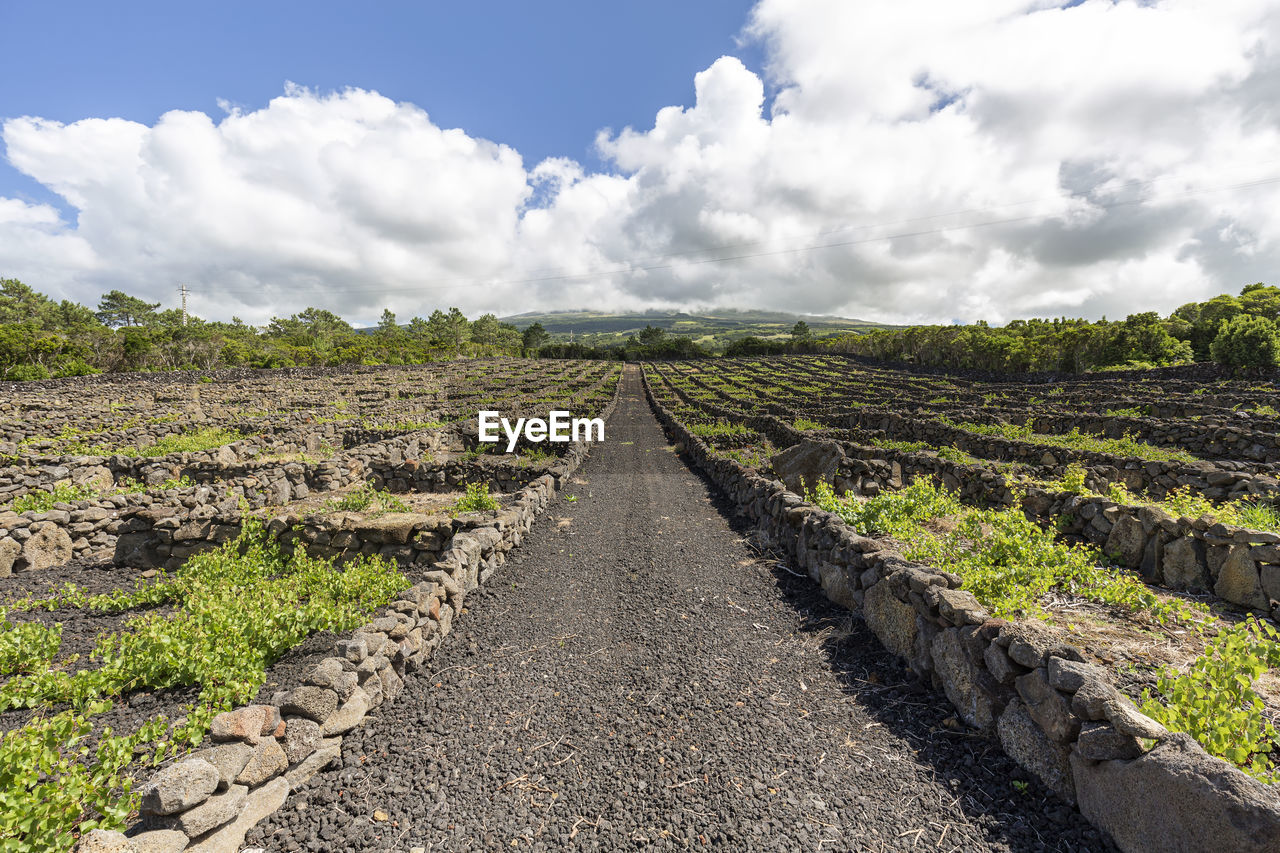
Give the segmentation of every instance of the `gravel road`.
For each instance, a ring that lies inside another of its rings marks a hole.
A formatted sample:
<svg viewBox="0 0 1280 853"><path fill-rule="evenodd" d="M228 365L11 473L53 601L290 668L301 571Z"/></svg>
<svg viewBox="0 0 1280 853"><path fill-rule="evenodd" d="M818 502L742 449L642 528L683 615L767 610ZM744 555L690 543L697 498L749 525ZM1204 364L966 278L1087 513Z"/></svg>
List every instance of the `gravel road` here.
<svg viewBox="0 0 1280 853"><path fill-rule="evenodd" d="M636 370L629 367L620 404L575 481L541 518L512 561L467 599L467 610L432 662L433 671L410 677L400 698L345 739L342 765L319 774L249 836L247 844L273 851L386 850L406 851L555 850L1109 850L1094 828L1031 780L989 742L958 727L943 697L920 686L846 613L824 601L809 581L755 552L713 490L675 455L645 401Z"/></svg>

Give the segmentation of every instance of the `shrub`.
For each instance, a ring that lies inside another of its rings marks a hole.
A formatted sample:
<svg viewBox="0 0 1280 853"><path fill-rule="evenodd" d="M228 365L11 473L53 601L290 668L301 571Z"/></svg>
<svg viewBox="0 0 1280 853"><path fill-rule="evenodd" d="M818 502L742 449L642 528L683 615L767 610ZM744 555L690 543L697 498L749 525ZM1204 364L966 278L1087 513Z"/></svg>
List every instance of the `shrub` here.
<svg viewBox="0 0 1280 853"><path fill-rule="evenodd" d="M1251 616L1244 621L1222 630L1206 645L1205 650L1184 675L1168 669L1158 678L1156 694L1144 689L1142 711L1170 729L1189 733L1211 754L1227 759L1264 782L1278 781L1272 766L1271 754L1277 742L1277 732L1264 715L1265 703L1254 688L1254 682L1266 671L1280 665L1280 636L1275 629Z"/></svg>
<svg viewBox="0 0 1280 853"><path fill-rule="evenodd" d="M326 502L326 508L336 511L372 512L376 513L395 512L409 512L409 506L385 489L376 490L368 483L360 488L352 491L339 499L332 499Z"/></svg>
<svg viewBox="0 0 1280 853"><path fill-rule="evenodd" d="M520 450L521 464L530 465L540 465L556 458L554 454L537 447L527 447Z"/></svg>
<svg viewBox="0 0 1280 853"><path fill-rule="evenodd" d="M1233 368L1270 367L1280 365L1280 330L1274 322L1262 317L1242 314L1233 317L1222 325L1209 349L1214 362Z"/></svg>
<svg viewBox="0 0 1280 853"><path fill-rule="evenodd" d="M206 451L244 439L246 436L236 431L223 428L208 427L188 432L164 436L153 444L134 448L124 448L118 451L121 455L132 456L161 456L173 453Z"/></svg>
<svg viewBox="0 0 1280 853"><path fill-rule="evenodd" d="M148 491L148 487L142 482L134 478L128 477L120 477L116 483L116 493L121 494L141 494Z"/></svg>
<svg viewBox="0 0 1280 853"><path fill-rule="evenodd" d="M1057 485L1062 491L1080 495L1088 494L1086 483L1087 471L1081 464L1073 462L1067 465Z"/></svg>
<svg viewBox="0 0 1280 853"><path fill-rule="evenodd" d="M455 515L460 513L486 511L499 509L499 503L490 495L488 484L468 483L465 487L465 494L455 502L450 512Z"/></svg>
<svg viewBox="0 0 1280 853"><path fill-rule="evenodd" d="M1243 499L1231 505L1234 511L1234 523L1251 530L1268 531L1280 531L1280 508L1257 500L1247 500Z"/></svg>
<svg viewBox="0 0 1280 853"><path fill-rule="evenodd" d="M883 449L900 451L901 452L918 452L933 449L933 445L922 441L897 440L884 438L873 438L871 443L875 446Z"/></svg>
<svg viewBox="0 0 1280 853"><path fill-rule="evenodd" d="M53 716L37 715L30 723L0 734L0 850L37 851L70 849L75 836L96 827L119 828L137 803L127 769L138 758L158 761L177 750L178 743L199 743L214 714L251 700L264 682L266 667L317 630L344 631L363 623L369 612L391 600L410 584L394 563L379 556L358 559L339 569L329 560L309 557L300 546L288 552L269 540L261 520L246 515L239 538L215 550L196 554L166 582L122 595L88 598L129 598L135 602L162 598L176 605L171 613L147 612L130 617L123 632L101 635L90 657L99 665L93 669L39 671L28 663L24 671L0 684L0 709L68 704L70 708ZM112 707L104 697L121 696L135 689L161 689L178 685L199 686L201 695L179 729L163 718L150 719L132 734L116 735L104 727L98 747L91 752L83 742L93 729L90 719ZM50 656L56 636L30 637L29 651Z"/></svg>
<svg viewBox="0 0 1280 853"><path fill-rule="evenodd" d="M694 423L689 426L689 432L698 437L707 438L720 436L745 435L749 433L749 429L742 423L732 424L723 420L719 420L713 424L699 423Z"/></svg>
<svg viewBox="0 0 1280 853"><path fill-rule="evenodd" d="M821 483L811 499L822 509L833 512L863 535L889 536L904 543L903 553L906 558L945 568L961 576L964 586L999 618L1021 615L1044 616L1041 599L1054 588L1093 601L1146 613L1159 622L1189 619L1196 608L1176 600L1162 601L1131 574L1102 567L1096 550L1055 541L1054 535L1025 517L1020 509L979 509L963 504L954 493L933 485L921 477L905 488L860 501L836 496L829 485ZM931 522L945 520L940 529Z"/></svg>
<svg viewBox="0 0 1280 853"><path fill-rule="evenodd" d="M1161 501L1140 501L1126 492L1122 495L1124 503L1145 503L1161 508L1175 516L1185 516L1196 518L1207 515L1222 523L1243 527L1251 530L1268 531L1280 531L1280 509L1255 497L1239 499L1218 504L1214 503L1187 485L1172 490Z"/></svg>
<svg viewBox="0 0 1280 853"><path fill-rule="evenodd" d="M958 464L973 464L977 462L977 458L961 450L953 445L938 447L937 454L939 458Z"/></svg>
<svg viewBox="0 0 1280 853"><path fill-rule="evenodd" d="M47 369L41 365L25 365L18 365L8 368L3 378L16 381L33 381L47 379L50 375Z"/></svg>
<svg viewBox="0 0 1280 853"><path fill-rule="evenodd" d="M777 452L772 446L767 444L763 446L754 445L742 448L738 448L724 452L721 455L747 467L756 469L762 473L771 472L772 468L771 458Z"/></svg>
<svg viewBox="0 0 1280 853"><path fill-rule="evenodd" d="M98 496L97 491L90 486L84 485L58 484L50 491L34 491L14 499L10 508L17 513L32 511L39 513L51 511L56 503L68 503L91 499Z"/></svg>
<svg viewBox="0 0 1280 853"><path fill-rule="evenodd" d="M982 424L970 422L955 422L944 416L938 419L946 425L979 435L1000 437L1011 440L1027 441L1064 448L1153 460L1191 462L1197 458L1184 450L1155 446L1138 440L1134 435L1126 432L1122 438L1108 438L1080 432L1077 427L1064 434L1044 434L1034 432L1029 419L1024 425L1004 423Z"/></svg>
<svg viewBox="0 0 1280 853"><path fill-rule="evenodd" d="M301 547L286 552L267 538L262 520L246 515L239 538L217 549L196 554L159 590L139 589L134 597L160 597L178 605L174 613L147 612L128 619L126 632L100 636L91 657L101 662L100 668L74 672L52 671L16 677L0 685L0 709L31 707L47 702L70 702L76 709L100 696L116 695L138 687L161 688L184 684L202 686L201 712L190 716L191 732L198 735L212 714L250 699L263 680L265 667L315 630L342 630L356 626L365 613L387 602L409 584L394 564L380 557L362 558L340 570L327 560L309 557Z"/></svg>
<svg viewBox="0 0 1280 853"><path fill-rule="evenodd" d="M15 853L40 853L73 848L76 834L83 834L94 828L122 828L137 798L131 795L132 780L125 775L125 768L133 761L135 747L157 735L158 724L149 724L130 736L114 736L108 728L92 752L85 741L93 729L88 717L112 706L103 701L85 713L66 711L47 718L39 717L24 726L0 734L0 848Z"/></svg>
<svg viewBox="0 0 1280 853"><path fill-rule="evenodd" d="M4 615L0 615L0 676L20 672L30 672L45 666L54 658L60 648L62 627L61 622L48 627L38 622L13 623Z"/></svg>
<svg viewBox="0 0 1280 853"><path fill-rule="evenodd" d="M79 359L75 359L58 367L55 374L55 378L72 377L92 375L98 374L100 371L96 369L84 361Z"/></svg>

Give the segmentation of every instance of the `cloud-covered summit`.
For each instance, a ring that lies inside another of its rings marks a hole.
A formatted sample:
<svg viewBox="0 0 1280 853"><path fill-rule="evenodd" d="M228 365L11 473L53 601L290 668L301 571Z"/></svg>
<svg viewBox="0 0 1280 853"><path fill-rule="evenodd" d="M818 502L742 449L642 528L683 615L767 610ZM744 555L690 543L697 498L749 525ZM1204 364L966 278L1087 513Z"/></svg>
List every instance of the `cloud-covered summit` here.
<svg viewBox="0 0 1280 853"><path fill-rule="evenodd" d="M595 174L566 157L526 164L514 148L433 124L426 105L399 103L367 90L318 93L294 85L259 111L168 112L153 125L93 117L68 124L24 116L2 124L11 164L65 199L79 214L69 223L51 206L0 197L0 271L49 293L90 303L114 287L170 304L179 281L194 288L193 309L206 316L257 321L315 304L369 322L387 305L405 317L443 305L502 314L534 309L722 305L850 315L891 321L1005 319L1030 315L1115 315L1178 304L1274 277L1280 263L1280 79L1280 9L1266 0L1052 3L1002 0L987 3L761 0L743 32L767 49L763 78L729 56L694 75L694 104L662 109L648 128L600 132L595 145L610 170Z"/></svg>

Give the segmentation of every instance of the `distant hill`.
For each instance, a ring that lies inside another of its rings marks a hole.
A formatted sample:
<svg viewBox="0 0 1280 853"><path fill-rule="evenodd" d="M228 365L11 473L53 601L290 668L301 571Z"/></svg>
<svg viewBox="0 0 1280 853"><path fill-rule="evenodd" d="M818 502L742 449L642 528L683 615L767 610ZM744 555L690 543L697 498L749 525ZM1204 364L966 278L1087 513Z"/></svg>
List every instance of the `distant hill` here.
<svg viewBox="0 0 1280 853"><path fill-rule="evenodd" d="M541 324L556 342L570 340L596 346L619 343L648 326L661 328L672 334L687 336L704 346L717 349L734 340L749 336L771 339L788 338L797 320L805 320L815 338L850 332L864 332L879 328L894 328L864 320L820 315L802 315L771 311L719 309L697 314L672 311L649 311L629 313L610 313L591 311L532 312L500 318L522 330L536 322Z"/></svg>

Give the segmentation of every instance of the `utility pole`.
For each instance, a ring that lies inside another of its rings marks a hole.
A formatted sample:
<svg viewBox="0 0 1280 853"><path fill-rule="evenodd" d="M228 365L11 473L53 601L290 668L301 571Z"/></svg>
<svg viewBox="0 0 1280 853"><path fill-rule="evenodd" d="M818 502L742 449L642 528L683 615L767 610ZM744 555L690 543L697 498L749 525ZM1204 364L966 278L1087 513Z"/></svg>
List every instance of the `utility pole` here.
<svg viewBox="0 0 1280 853"><path fill-rule="evenodd" d="M186 284L180 285L181 301L182 324L184 327L188 324L187 299L188 289Z"/></svg>

